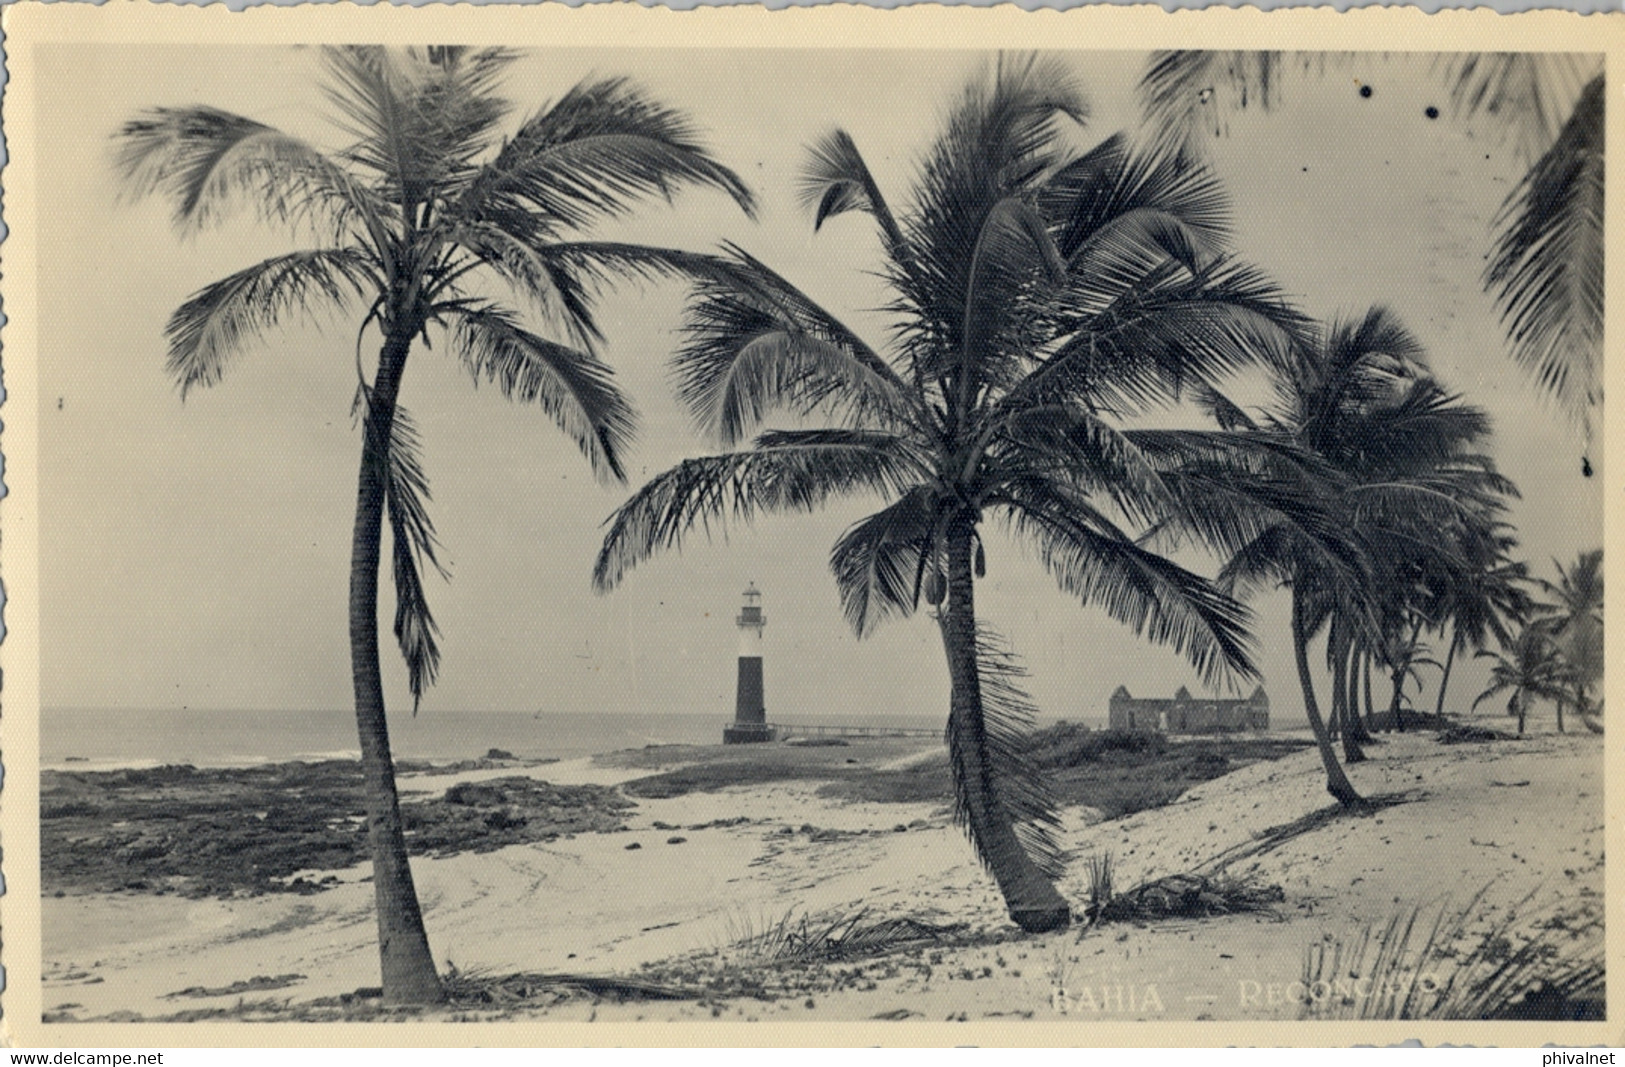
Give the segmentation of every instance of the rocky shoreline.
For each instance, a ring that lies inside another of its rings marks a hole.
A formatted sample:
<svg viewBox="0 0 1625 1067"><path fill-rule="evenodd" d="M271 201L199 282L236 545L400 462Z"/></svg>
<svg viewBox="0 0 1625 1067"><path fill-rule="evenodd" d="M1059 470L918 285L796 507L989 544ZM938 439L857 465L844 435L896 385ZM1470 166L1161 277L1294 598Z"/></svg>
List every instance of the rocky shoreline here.
<svg viewBox="0 0 1625 1067"><path fill-rule="evenodd" d="M356 761L330 760L209 769L181 766L105 771L43 771L41 781L42 890L48 895L128 891L197 898L287 893L315 894L339 883L332 873L367 861L366 831L360 765ZM438 795L416 796L403 790L402 809L409 851L415 856L444 856L552 841L578 834L624 830L626 813L637 805L613 788L595 785L554 785L523 773L543 763L498 757L440 765L403 763L401 773L433 775L507 769L511 775L457 783Z"/></svg>

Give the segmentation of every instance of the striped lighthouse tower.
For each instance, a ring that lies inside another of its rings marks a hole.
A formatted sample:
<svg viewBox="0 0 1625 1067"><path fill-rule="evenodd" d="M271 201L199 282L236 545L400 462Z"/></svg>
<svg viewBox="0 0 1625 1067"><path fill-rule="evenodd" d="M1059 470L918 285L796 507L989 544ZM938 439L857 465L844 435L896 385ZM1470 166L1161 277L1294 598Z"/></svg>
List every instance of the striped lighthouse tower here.
<svg viewBox="0 0 1625 1067"><path fill-rule="evenodd" d="M761 595L752 582L743 594L744 603L735 621L740 634L738 659L735 720L724 729L724 744L730 744L772 741L772 729L767 725L764 699L762 641L766 620L760 605Z"/></svg>

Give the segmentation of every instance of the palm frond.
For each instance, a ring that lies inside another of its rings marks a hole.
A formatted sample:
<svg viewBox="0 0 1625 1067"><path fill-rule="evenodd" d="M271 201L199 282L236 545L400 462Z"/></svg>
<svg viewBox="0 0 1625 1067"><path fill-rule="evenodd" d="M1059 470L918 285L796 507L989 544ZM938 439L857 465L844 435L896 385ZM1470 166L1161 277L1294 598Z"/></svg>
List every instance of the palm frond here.
<svg viewBox="0 0 1625 1067"><path fill-rule="evenodd" d="M1215 263L1195 278L1167 265L1129 285L1126 280L1097 277L1074 284L1067 298L1076 301L1077 317L1068 323L1066 340L1054 349L1020 388L1024 400L1058 393L1090 397L1097 405L1120 411L1132 411L1179 397L1185 388L1203 385L1216 389L1225 376L1247 366L1276 366L1288 360L1293 346L1300 343L1307 324L1263 273L1242 263Z"/></svg>
<svg viewBox="0 0 1625 1067"><path fill-rule="evenodd" d="M1496 236L1484 281L1495 293L1513 348L1513 355L1570 414L1584 422L1602 398L1604 231L1604 143L1605 83L1601 73L1586 86L1578 104L1553 143L1510 194L1495 222Z"/></svg>
<svg viewBox="0 0 1625 1067"><path fill-rule="evenodd" d="M884 361L780 275L734 244L724 243L721 254L594 240L552 242L538 241L530 246L535 255L550 265L556 264L576 273L588 287L600 291L628 280L647 282L674 280L696 285L730 288L793 308L797 314L820 320L824 330L854 349L856 355L879 371L886 367ZM534 234L529 238L514 235L518 240L536 240Z"/></svg>
<svg viewBox="0 0 1625 1067"><path fill-rule="evenodd" d="M888 616L911 614L917 605L919 578L923 561L930 552L936 521L936 506L933 491L918 485L884 509L852 525L840 536L831 553L830 565L836 579L844 613L854 632L861 638L867 636Z"/></svg>
<svg viewBox="0 0 1625 1067"><path fill-rule="evenodd" d="M415 96L416 106L432 129L430 141L443 158L464 173L470 163L490 147L496 124L512 110L510 102L496 94L510 66L521 54L516 50L503 47L432 46L405 50L420 83Z"/></svg>
<svg viewBox="0 0 1625 1067"><path fill-rule="evenodd" d="M976 319L993 310L992 302L980 293L978 289L1011 292L1040 272L1053 282L1065 274L1068 266L1049 234L1046 223L1034 206L1022 197L1005 197L990 208L978 235L970 266L971 291L967 298L967 318Z"/></svg>
<svg viewBox="0 0 1625 1067"><path fill-rule="evenodd" d="M1188 659L1210 686L1231 675L1249 679L1257 674L1251 655L1250 610L1220 592L1211 582L1141 547L1117 531L1077 521L1075 507L1063 489L1028 484L1003 505L1013 532L1036 543L1041 561L1064 591L1101 610L1154 644L1167 645Z"/></svg>
<svg viewBox="0 0 1625 1067"><path fill-rule="evenodd" d="M152 108L125 122L117 134L114 165L134 197L159 195L172 202L175 225L184 231L194 231L219 223L244 206L272 222L302 221L321 211L326 222L323 237L335 235L352 218L372 219L382 210L381 202L328 157L308 143L258 121L212 107Z"/></svg>
<svg viewBox="0 0 1625 1067"><path fill-rule="evenodd" d="M1217 388L1200 383L1190 388L1189 398L1193 404L1224 431L1256 431L1259 427L1252 417L1243 409Z"/></svg>
<svg viewBox="0 0 1625 1067"><path fill-rule="evenodd" d="M903 305L919 320L916 328L937 343L921 347L922 354L958 361L965 345L962 330L968 300L973 290L972 260L993 207L1008 198L1033 196L1046 175L1065 158L1058 134L1061 115L1081 123L1088 112L1075 76L1059 59L1030 57L1001 59L991 76L972 80L924 162L912 205L900 223L910 255L906 264L894 264L892 275ZM931 367L933 377L952 372L941 367Z"/></svg>
<svg viewBox="0 0 1625 1067"><path fill-rule="evenodd" d="M1166 513L1174 504L1157 465L1135 444L1132 436L1081 405L1046 405L1020 409L1008 417L988 422L994 438L988 452L990 486L997 486L1007 480L1035 475L1068 483L1084 495L1105 495L1129 520L1150 523Z"/></svg>
<svg viewBox="0 0 1625 1067"><path fill-rule="evenodd" d="M1450 619L1454 627L1454 640L1461 646L1481 652L1492 638L1503 647L1513 640L1510 627L1527 623L1534 612L1532 598L1521 585L1528 580L1527 564L1516 562L1491 568L1479 567L1471 571L1464 581L1450 583L1443 591L1442 615Z"/></svg>
<svg viewBox="0 0 1625 1067"><path fill-rule="evenodd" d="M659 104L626 78L611 78L580 82L555 103L526 122L475 179L459 215L474 217L512 205L525 205L563 227L580 228L596 220L624 215L640 199L653 195L668 199L682 186L706 186L729 195L748 214L754 215L755 199L738 175L712 158L684 114Z"/></svg>
<svg viewBox="0 0 1625 1067"><path fill-rule="evenodd" d="M493 92L504 68L517 55L509 50L399 49L362 45L323 48L322 57L328 74L323 89L342 126L355 141L345 152L350 161L377 174L379 188L394 202L410 210L468 180L474 159L489 148L497 126L511 106Z"/></svg>
<svg viewBox="0 0 1625 1067"><path fill-rule="evenodd" d="M310 312L320 302L341 306L374 282L370 264L361 254L345 249L320 249L295 252L272 258L218 280L193 295L172 314L165 330L169 346L167 369L180 386L183 398L195 385L212 386L221 379L226 365L247 339L279 324L292 311Z"/></svg>
<svg viewBox="0 0 1625 1067"><path fill-rule="evenodd" d="M1374 411L1393 406L1420 381L1429 380L1426 353L1418 340L1388 308L1372 307L1359 320L1336 319L1326 329L1311 332L1272 378L1277 400L1274 418L1313 449L1340 457L1341 436L1348 436L1357 452L1368 433L1363 423Z"/></svg>
<svg viewBox="0 0 1625 1067"><path fill-rule="evenodd" d="M1449 88L1453 114L1465 120L1487 115L1509 135L1519 155L1527 162L1542 155L1558 136L1583 89L1600 65L1600 57L1558 52L1481 52L1450 54L1435 62Z"/></svg>
<svg viewBox="0 0 1625 1067"><path fill-rule="evenodd" d="M536 242L531 250L546 261L559 263L578 273L596 288L603 288L628 279L643 281L675 280L690 283L705 282L751 289L760 283L754 280L759 262L727 251L723 254L702 253L652 246L590 240Z"/></svg>
<svg viewBox="0 0 1625 1067"><path fill-rule="evenodd" d="M830 403L859 421L874 417L885 423L905 416L911 407L909 389L891 366L851 331L790 283L741 250L730 249L734 274L699 278L683 324L684 343L672 359L678 393L704 430L726 444L736 443L760 425L765 414L780 408L807 415Z"/></svg>
<svg viewBox="0 0 1625 1067"><path fill-rule="evenodd" d="M1492 427L1485 410L1463 402L1461 395L1446 392L1433 378L1415 380L1397 395L1391 395L1381 402L1343 413L1335 424L1316 426L1308 444L1333 464L1370 481L1403 476L1417 476L1471 461L1465 449L1487 437Z"/></svg>
<svg viewBox="0 0 1625 1067"><path fill-rule="evenodd" d="M1494 681L1491 685L1479 694L1472 703L1469 710L1476 710L1481 703L1514 687L1511 683L1503 681ZM1508 706L1509 714L1515 714L1515 696Z"/></svg>
<svg viewBox="0 0 1625 1067"><path fill-rule="evenodd" d="M602 338L593 317L594 298L628 282L678 281L690 284L705 283L753 291L761 285L751 262L734 255L720 255L641 245L595 240L553 241L550 227L530 211L510 211L455 223L449 231L453 240L508 281L520 295L534 302L545 318L565 324L578 344L587 348Z"/></svg>
<svg viewBox="0 0 1625 1067"><path fill-rule="evenodd" d="M1589 723L1591 713L1590 692L1602 679L1606 664L1604 636L1604 577L1602 571L1602 549L1581 552L1572 568L1554 562L1560 579L1555 584L1542 579L1537 582L1539 590L1553 598L1552 602L1534 604L1530 613L1534 618L1528 627L1551 641L1561 659L1566 681L1576 692L1575 703Z"/></svg>
<svg viewBox="0 0 1625 1067"><path fill-rule="evenodd" d="M955 332L959 352L951 365L953 377L966 406L984 387L1005 388L1019 376L1024 354L1020 335L1031 315L1025 306L1036 285L1059 283L1068 269L1037 209L1023 197L1008 196L993 204L983 219L970 252L963 297L962 319Z"/></svg>
<svg viewBox="0 0 1625 1067"><path fill-rule="evenodd" d="M1157 149L1196 157L1209 140L1225 135L1234 116L1250 109L1267 112L1281 103L1283 87L1293 73L1323 72L1328 63L1346 63L1355 53L1323 53L1263 51L1185 50L1154 53L1138 87L1144 125Z"/></svg>
<svg viewBox="0 0 1625 1067"><path fill-rule="evenodd" d="M576 347L589 350L603 338L593 315L592 299L595 290L569 260L552 253L548 245L533 246L504 228L481 221L457 226L453 231L456 241L470 252L481 265L488 267L506 279L516 294L528 301L547 322L563 326Z"/></svg>
<svg viewBox="0 0 1625 1067"><path fill-rule="evenodd" d="M1326 391L1347 403L1358 404L1380 396L1382 391L1427 372L1428 364L1425 348L1420 341L1389 308L1380 305L1369 309L1357 320L1340 318L1332 322L1320 354L1323 369L1320 373L1331 381Z"/></svg>
<svg viewBox="0 0 1625 1067"><path fill-rule="evenodd" d="M1551 604L1541 606L1541 610L1559 615L1551 632L1560 634L1569 627L1589 621L1601 622L1605 599L1602 549L1593 549L1580 553L1572 567L1566 567L1560 562L1553 560L1560 580L1555 583L1542 579L1534 579L1538 589L1554 599Z"/></svg>
<svg viewBox="0 0 1625 1067"><path fill-rule="evenodd" d="M407 668L415 715L425 690L435 683L439 664L438 629L427 602L421 575L422 565L428 562L443 578L447 576L437 557L437 540L426 506L430 498L428 482L421 463L419 434L408 412L397 404L391 425L386 502L392 535L393 573L397 605L393 628Z"/></svg>
<svg viewBox="0 0 1625 1067"><path fill-rule="evenodd" d="M800 180L800 199L803 207L813 211L815 233L828 218L851 211L864 211L875 217L892 257L901 260L907 256L904 238L892 213L851 136L845 130L836 130L826 135L810 147Z"/></svg>
<svg viewBox="0 0 1625 1067"><path fill-rule="evenodd" d="M967 758L965 749L980 742L985 746L987 774L981 785L983 800L1002 808L1014 826L1018 844L1045 876L1053 880L1063 873L1068 855L1059 843L1059 803L1047 773L1030 754L1037 709L1022 685L1027 671L1002 638L985 624L977 623L975 655L981 693L983 738L964 737L952 729L948 731L950 762L956 781L955 821L969 834L980 859L991 870L1010 868L994 851L999 845L977 837L966 800L965 778L979 761Z"/></svg>
<svg viewBox="0 0 1625 1067"><path fill-rule="evenodd" d="M1068 271L1074 280L1069 302L1072 307L1103 309L1137 285L1173 271L1164 269L1176 265L1189 275L1197 275L1214 256L1205 250L1201 237L1176 217L1153 208L1136 208L1110 218L1092 231L1067 257Z"/></svg>
<svg viewBox="0 0 1625 1067"><path fill-rule="evenodd" d="M1109 254L1126 255L1153 249L1191 265L1222 253L1230 226L1229 201L1213 171L1166 150L1134 151L1126 135L1119 132L1055 173L1043 186L1037 197L1047 216L1057 225L1056 245L1078 273L1089 274L1088 264Z"/></svg>
<svg viewBox="0 0 1625 1067"><path fill-rule="evenodd" d="M1278 99L1278 69L1283 57L1280 52L1256 51L1182 50L1154 53L1138 87L1145 126L1151 130L1158 146L1194 155L1207 137L1217 137L1226 129L1229 111L1246 109L1250 103L1265 111Z"/></svg>
<svg viewBox="0 0 1625 1067"><path fill-rule="evenodd" d="M885 498L897 497L919 481L924 473L909 441L889 434L854 430L784 431L759 436L750 450L686 460L652 479L611 515L605 540L594 567L593 584L601 593L616 587L629 571L658 551L679 548L684 537L697 529L709 537L714 526L722 532L731 524L749 523L759 514L784 511L810 512L833 496L869 492Z"/></svg>
<svg viewBox="0 0 1625 1067"><path fill-rule="evenodd" d="M1485 508L1506 494L1490 491L1480 493L1447 475L1415 477L1391 483L1350 487L1342 512L1346 521L1390 567L1401 567L1397 580L1424 588L1428 581L1464 581L1479 564L1464 537L1481 518Z"/></svg>
<svg viewBox="0 0 1625 1067"><path fill-rule="evenodd" d="M1256 593L1274 589L1294 581L1299 571L1297 563L1302 543L1287 526L1278 524L1263 531L1252 541L1232 553L1218 573L1215 584L1219 590L1229 596L1246 600Z"/></svg>
<svg viewBox="0 0 1625 1067"><path fill-rule="evenodd" d="M1021 56L1000 55L987 76L970 80L925 163L920 211L930 212L935 195L969 191L991 180L1013 190L1039 177L1044 169L1036 164L1054 162L1059 119L1063 116L1079 127L1088 120L1089 109L1081 85L1070 66L1061 57L1030 54Z"/></svg>
<svg viewBox="0 0 1625 1067"><path fill-rule="evenodd" d="M482 378L495 384L505 397L523 403L535 403L576 443L600 479L625 480L621 459L634 434L636 423L630 403L614 384L611 368L591 354L555 343L523 329L509 312L493 305L462 305L448 311L455 349L477 384Z"/></svg>
<svg viewBox="0 0 1625 1067"><path fill-rule="evenodd" d="M1269 435L1189 430L1130 430L1124 435L1159 472L1166 503L1152 535L1141 539L1141 544L1165 540L1177 545L1180 537L1189 536L1205 547L1222 552L1237 551L1272 527L1283 526L1312 546L1326 568L1337 573L1341 580L1357 584L1366 577L1360 566L1360 549L1351 541L1339 495L1347 483L1315 455Z"/></svg>
<svg viewBox="0 0 1625 1067"><path fill-rule="evenodd" d="M1495 224L1496 237L1485 286L1495 292L1516 357L1589 433L1589 416L1601 401L1603 220L1603 76L1599 54L1529 53L1455 53L1433 61L1449 88L1453 112L1461 119L1488 117L1513 139L1521 157L1538 160L1511 194ZM1155 53L1140 84L1141 105L1152 142L1162 150L1195 157L1206 139L1223 134L1230 116L1253 105L1264 111L1278 103L1284 72L1347 63L1356 53L1310 53L1184 51Z"/></svg>

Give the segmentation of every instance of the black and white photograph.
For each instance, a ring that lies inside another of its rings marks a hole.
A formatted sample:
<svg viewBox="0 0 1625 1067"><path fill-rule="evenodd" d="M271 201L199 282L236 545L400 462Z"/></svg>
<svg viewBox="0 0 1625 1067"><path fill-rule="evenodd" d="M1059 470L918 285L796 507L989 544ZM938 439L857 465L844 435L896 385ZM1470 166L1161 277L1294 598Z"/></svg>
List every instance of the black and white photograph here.
<svg viewBox="0 0 1625 1067"><path fill-rule="evenodd" d="M864 1024L867 1043L938 1041L989 1026L1016 1043L1098 1043L1096 1024L1177 1024L1187 1040L1233 1042L1255 1024L1277 1044L1441 1023L1511 1044L1606 1040L1604 572L1605 69L1621 23L1553 19L1551 44L1469 18L1463 51L1444 30L1371 12L1352 48L1331 32L1220 49L1148 16L1122 37L1083 13L941 12L944 33L915 36L881 12L713 13L726 41L643 9L428 22L396 9L290 37L276 12L212 19L176 8L146 35L137 15L34 10L8 24L6 278L5 1021L27 1040L219 1041L215 1023L275 1043L279 1024L444 1023L456 1043L523 1022L522 1043L624 1043L642 1027L697 1023L726 1043L818 1040L789 1024Z"/></svg>

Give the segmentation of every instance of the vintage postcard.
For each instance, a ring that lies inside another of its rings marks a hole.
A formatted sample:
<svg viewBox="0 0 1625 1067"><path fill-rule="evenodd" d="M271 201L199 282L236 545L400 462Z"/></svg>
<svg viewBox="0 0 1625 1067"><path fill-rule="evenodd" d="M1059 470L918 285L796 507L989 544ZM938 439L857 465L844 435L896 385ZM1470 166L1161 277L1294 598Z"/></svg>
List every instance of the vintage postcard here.
<svg viewBox="0 0 1625 1067"><path fill-rule="evenodd" d="M1604 167L1625 25L1618 16L1118 10L538 7L200 9L114 2L5 9L3 665L5 1034L17 1045L1330 1044L1400 1040L1506 1045L1621 1041L1607 852L1618 843L1619 699L1606 700L1603 573L1619 458L1603 411L1619 226Z"/></svg>

